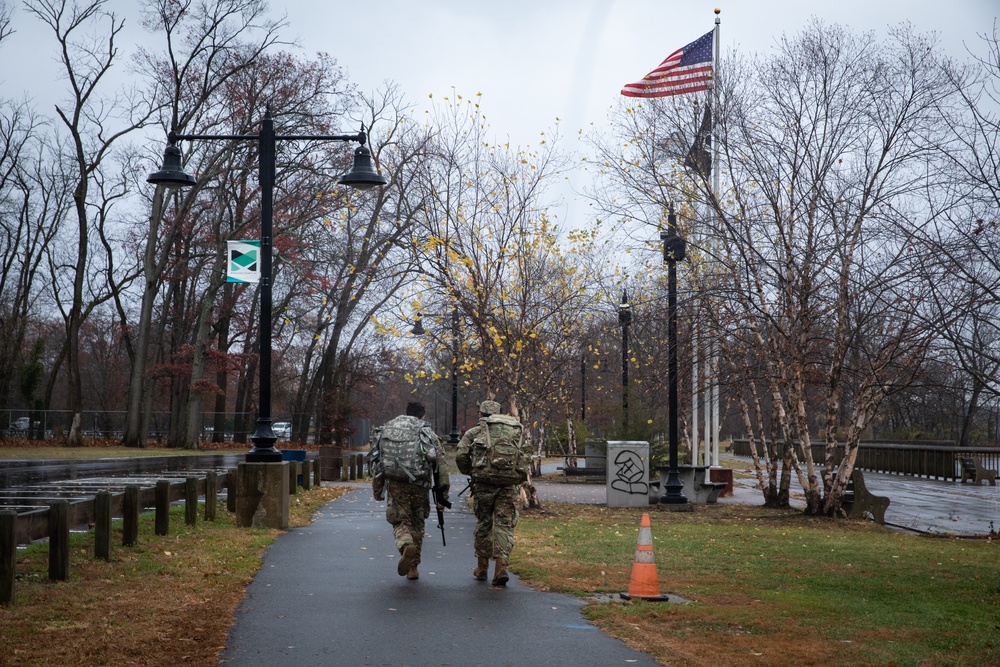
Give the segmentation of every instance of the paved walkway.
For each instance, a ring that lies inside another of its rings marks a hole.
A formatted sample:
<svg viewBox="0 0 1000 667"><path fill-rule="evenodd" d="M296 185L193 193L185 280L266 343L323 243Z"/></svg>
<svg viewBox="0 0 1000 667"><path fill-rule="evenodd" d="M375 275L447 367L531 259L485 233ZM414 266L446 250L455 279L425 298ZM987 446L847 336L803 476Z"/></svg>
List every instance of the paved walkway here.
<svg viewBox="0 0 1000 667"><path fill-rule="evenodd" d="M904 530L941 535L972 536L989 535L991 531L1000 532L1000 487L920 478L869 472L864 472L865 485L874 495L884 495L891 499L885 518L888 526ZM568 502L606 504L605 485L596 483L564 484L560 482L537 482L540 498ZM763 494L755 488L756 478L735 479L736 488L732 497L718 499L720 503L763 504ZM792 506L804 507L801 487L793 477L792 488ZM741 471L749 474L750 470Z"/></svg>
<svg viewBox="0 0 1000 667"><path fill-rule="evenodd" d="M442 546L434 515L428 521L419 581L410 581L396 574L397 558L390 527L384 517L385 504L373 502L368 484L324 506L312 525L283 533L265 553L263 565L239 607L222 658L223 664L256 667L364 666L368 665L486 667L537 665L576 667L583 665L656 665L652 656L628 649L621 641L610 638L585 620L580 611L585 602L572 596L531 591L513 576L505 589L495 589L471 577L475 561L472 543L475 520L466 504L458 501L446 515L447 547ZM457 474L451 478L456 492L466 484Z"/></svg>
<svg viewBox="0 0 1000 667"><path fill-rule="evenodd" d="M448 545L443 547L433 514L428 523L420 581L409 581L396 574L397 555L382 503L373 502L368 483L352 483L357 489L323 507L312 525L283 533L265 553L263 565L238 610L222 658L223 664L259 667L350 665L436 666L441 665L491 667L536 664L557 667L587 665L656 665L651 655L634 651L590 625L580 613L585 602L572 596L533 591L521 585L514 575L506 589L494 589L470 576L474 561L472 542L475 519L464 502L445 514ZM892 498L886 518L894 527L940 534L981 535L1000 528L1000 488L866 473L866 484L872 492ZM537 482L540 500L604 504L606 488L600 483ZM719 502L761 504L761 492L751 488L755 480L739 480L734 495ZM455 474L452 479L455 490L465 487L464 477Z"/></svg>
<svg viewBox="0 0 1000 667"><path fill-rule="evenodd" d="M1000 487L922 478L863 471L866 486L871 493L889 497L890 503L885 515L886 525L895 528L939 535L974 536L989 535L991 531L1000 531ZM757 481L753 479L740 479L740 484L748 488L762 504L763 498L759 491L752 489ZM801 503L802 491L797 479L793 477L792 485L793 503Z"/></svg>

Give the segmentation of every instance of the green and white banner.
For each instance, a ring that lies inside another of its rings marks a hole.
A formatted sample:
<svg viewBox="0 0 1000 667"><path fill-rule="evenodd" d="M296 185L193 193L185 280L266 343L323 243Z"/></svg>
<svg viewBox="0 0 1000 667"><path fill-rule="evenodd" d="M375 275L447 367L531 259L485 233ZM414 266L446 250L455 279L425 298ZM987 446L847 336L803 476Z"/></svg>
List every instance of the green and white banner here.
<svg viewBox="0 0 1000 667"><path fill-rule="evenodd" d="M228 240L227 282L244 283L256 283L260 281L260 240L242 241Z"/></svg>

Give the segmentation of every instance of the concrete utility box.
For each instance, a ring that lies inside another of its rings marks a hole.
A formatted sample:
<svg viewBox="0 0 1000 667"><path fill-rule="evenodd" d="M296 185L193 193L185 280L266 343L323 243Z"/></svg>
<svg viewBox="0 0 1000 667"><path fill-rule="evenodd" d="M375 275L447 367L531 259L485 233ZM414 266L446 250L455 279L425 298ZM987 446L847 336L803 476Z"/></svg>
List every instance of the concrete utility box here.
<svg viewBox="0 0 1000 667"><path fill-rule="evenodd" d="M649 507L649 443L645 441L607 441L607 507Z"/></svg>

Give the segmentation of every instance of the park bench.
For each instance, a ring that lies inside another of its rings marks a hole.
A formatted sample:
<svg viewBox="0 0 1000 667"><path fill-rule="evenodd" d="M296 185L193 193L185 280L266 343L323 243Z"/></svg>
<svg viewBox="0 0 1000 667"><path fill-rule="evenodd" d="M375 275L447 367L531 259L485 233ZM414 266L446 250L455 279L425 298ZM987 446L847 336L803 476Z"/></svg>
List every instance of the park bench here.
<svg viewBox="0 0 1000 667"><path fill-rule="evenodd" d="M878 496L871 493L866 487L861 470L854 468L842 501L842 506L848 518L860 518L870 514L876 523L885 524L885 512L890 503L890 499L884 496Z"/></svg>
<svg viewBox="0 0 1000 667"><path fill-rule="evenodd" d="M959 460L962 470L961 483L965 483L966 479L971 479L974 485L979 485L982 481L986 481L992 486L996 486L997 471L988 469L982 466L978 458L974 457L960 457Z"/></svg>
<svg viewBox="0 0 1000 667"><path fill-rule="evenodd" d="M563 474L563 482L569 481L569 477L582 477L584 481L598 481L602 482L606 481L606 468L571 467L567 466L559 468Z"/></svg>
<svg viewBox="0 0 1000 667"><path fill-rule="evenodd" d="M578 478L582 477L584 481L589 481L606 482L607 476L606 455L594 452L590 452L586 455L562 455L565 465L556 469L563 473L563 481L568 483L570 477ZM577 460L583 459L585 463L584 467L570 465L570 459Z"/></svg>
<svg viewBox="0 0 1000 667"><path fill-rule="evenodd" d="M727 488L727 482L710 482L709 466L679 465L677 469L682 485L682 492L691 504L716 504L719 497ZM666 489L670 466L658 466L660 487Z"/></svg>

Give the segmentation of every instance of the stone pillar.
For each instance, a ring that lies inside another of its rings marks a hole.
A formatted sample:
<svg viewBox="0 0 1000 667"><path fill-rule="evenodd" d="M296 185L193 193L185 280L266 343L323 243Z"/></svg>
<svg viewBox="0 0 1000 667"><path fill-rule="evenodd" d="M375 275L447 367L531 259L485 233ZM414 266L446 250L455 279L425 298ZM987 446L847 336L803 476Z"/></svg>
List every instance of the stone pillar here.
<svg viewBox="0 0 1000 667"><path fill-rule="evenodd" d="M237 476L236 523L237 527L265 527L287 529L289 524L289 483L288 462L248 463L239 463Z"/></svg>
<svg viewBox="0 0 1000 667"><path fill-rule="evenodd" d="M649 484L649 443L645 441L608 441L607 446L607 507L648 507L650 501Z"/></svg>

